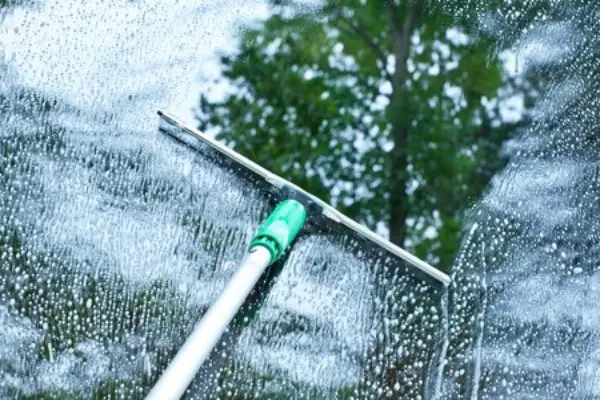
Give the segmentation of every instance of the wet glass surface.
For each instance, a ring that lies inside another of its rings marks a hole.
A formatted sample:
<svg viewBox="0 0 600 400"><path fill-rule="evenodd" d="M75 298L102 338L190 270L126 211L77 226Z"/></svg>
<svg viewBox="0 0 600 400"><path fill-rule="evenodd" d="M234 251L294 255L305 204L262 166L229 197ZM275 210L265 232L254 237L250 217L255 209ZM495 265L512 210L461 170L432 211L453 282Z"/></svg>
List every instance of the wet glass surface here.
<svg viewBox="0 0 600 400"><path fill-rule="evenodd" d="M157 108L170 109L195 124L191 109L200 91L217 91L209 81L219 74L213 53L234 43L224 32L239 32L251 18L266 18L270 9L266 3L226 2L0 2L0 397L22 399L143 398L242 259L253 232L276 204L272 192L190 149L173 142L158 131ZM407 64L414 82L435 82L433 70L456 70L450 52L465 55L447 43L471 42L491 60L502 58L504 80L522 89L484 101L503 103L497 121L515 119L522 123L502 145L502 155L507 161L463 223L462 243L451 268L453 282L448 292L407 272L411 269L388 255L366 249L358 238L313 226L302 235L287 258L268 275L187 392L187 398L326 399L600 398L598 314L598 128L600 7L591 1L491 1L422 2L427 23L412 37L416 47ZM387 96L395 66L375 63L376 95ZM453 109L468 99L465 86L429 102ZM388 9L374 1L355 1L342 6L358 14L371 7L382 14ZM430 60L420 59L419 43L437 55ZM468 77L485 68L460 64ZM370 124L379 124L381 107L373 107ZM362 75L356 71L356 80L343 81L350 88L359 87ZM474 81L475 89L484 85L485 77ZM434 117L416 122L441 123ZM352 191L342 188L339 200ZM303 10L320 9L311 2ZM450 71L443 79L455 79Z"/></svg>

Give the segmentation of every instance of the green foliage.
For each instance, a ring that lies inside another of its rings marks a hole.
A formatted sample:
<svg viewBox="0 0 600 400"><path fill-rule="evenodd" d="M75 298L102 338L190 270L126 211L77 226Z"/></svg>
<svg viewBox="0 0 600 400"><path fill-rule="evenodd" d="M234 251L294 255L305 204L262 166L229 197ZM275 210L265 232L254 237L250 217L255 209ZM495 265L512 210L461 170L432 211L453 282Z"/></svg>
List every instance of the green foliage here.
<svg viewBox="0 0 600 400"><path fill-rule="evenodd" d="M504 82L499 62L489 58L494 49L490 38L458 40L448 30L465 31L465 26L452 26L443 11L423 13L414 29L402 91L392 85L394 44L397 40L390 25L390 16L404 22L411 10L406 6L383 7L379 1L340 1L328 0L315 12L294 12L283 6L274 8L274 14L262 24L246 30L241 38L238 54L222 56L223 78L231 83L235 90L224 98L215 100L201 95L199 118L201 129L217 128L219 138L251 159L338 207L342 212L372 228L389 220L391 209L389 198L393 177L391 148L394 142L394 120L399 120L408 134L401 150L407 154L405 165L407 203L405 207L407 238L404 245L421 256L444 267L450 264L458 246L460 221L464 212L479 196L493 173L502 165L497 149L514 127L499 124L497 108L484 107L483 100L495 98ZM395 91L402 99L403 109L390 106ZM434 226L436 235L428 235Z"/></svg>

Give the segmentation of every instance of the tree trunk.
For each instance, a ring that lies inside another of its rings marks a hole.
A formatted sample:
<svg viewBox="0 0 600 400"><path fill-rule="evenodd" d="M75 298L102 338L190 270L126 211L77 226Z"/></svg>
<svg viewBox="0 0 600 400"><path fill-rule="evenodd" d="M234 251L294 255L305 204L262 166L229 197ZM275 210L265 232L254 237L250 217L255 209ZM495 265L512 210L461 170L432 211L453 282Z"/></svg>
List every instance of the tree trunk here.
<svg viewBox="0 0 600 400"><path fill-rule="evenodd" d="M407 168L409 163L407 145L410 139L411 125L410 99L406 89L406 83L408 79L407 62L410 54L411 38L417 26L423 7L423 0L418 0L415 2L407 5L405 1L402 7L406 7L404 21L400 20L401 9L390 1L386 3L386 9L388 16L393 48L393 55L395 62L395 68L392 78L392 93L388 111L391 124L392 136L394 147L390 155L389 192L389 238L392 243L404 247L407 233L406 222L409 211L409 204L406 191L408 182ZM386 372L386 382L388 390L392 390L398 380L397 375L403 369L402 361L400 360L393 365L389 366ZM401 393L394 392L390 398L397 399L401 397Z"/></svg>
<svg viewBox="0 0 600 400"><path fill-rule="evenodd" d="M388 109L392 130L392 138L394 146L391 155L389 182L389 238L392 243L401 246L405 246L406 234L406 221L409 209L408 199L406 193L408 181L407 173L408 159L407 145L410 138L411 121L410 102L406 92L407 70L407 61L410 54L411 38L417 26L423 7L423 0L418 0L411 4L401 6L406 8L404 21L400 21L400 9L391 2L386 2L386 10L388 14L389 26L391 33L395 68L392 78L392 91L391 100Z"/></svg>
<svg viewBox="0 0 600 400"><path fill-rule="evenodd" d="M394 148L391 154L389 192L389 240L393 243L399 246L404 247L406 236L406 221L408 213L408 199L406 194L407 180L406 170L408 163L408 158L405 147L407 141L408 131L407 127L400 123L392 123ZM396 111L404 107L394 107ZM400 101L395 103L399 105Z"/></svg>

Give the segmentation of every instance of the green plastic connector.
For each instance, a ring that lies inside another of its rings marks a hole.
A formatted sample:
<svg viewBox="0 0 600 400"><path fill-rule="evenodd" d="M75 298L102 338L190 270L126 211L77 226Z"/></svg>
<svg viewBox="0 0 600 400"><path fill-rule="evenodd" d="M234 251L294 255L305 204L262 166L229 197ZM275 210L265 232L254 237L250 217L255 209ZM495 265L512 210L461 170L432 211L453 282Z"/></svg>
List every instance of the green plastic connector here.
<svg viewBox="0 0 600 400"><path fill-rule="evenodd" d="M294 239L304 224L306 219L306 211L303 205L297 201L293 200L286 200L281 202L261 226L254 237L250 245L250 250L258 246L262 246L269 250L271 254L271 264L279 259Z"/></svg>

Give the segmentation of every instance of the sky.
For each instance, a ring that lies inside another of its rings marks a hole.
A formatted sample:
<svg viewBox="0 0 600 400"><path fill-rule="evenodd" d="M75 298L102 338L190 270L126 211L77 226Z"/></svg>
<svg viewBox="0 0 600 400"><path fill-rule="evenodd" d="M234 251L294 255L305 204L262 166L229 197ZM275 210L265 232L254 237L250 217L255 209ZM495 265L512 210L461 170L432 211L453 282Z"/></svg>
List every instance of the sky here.
<svg viewBox="0 0 600 400"><path fill-rule="evenodd" d="M182 119L192 121L192 112L202 87L200 83L219 74L215 56L217 51L231 51L235 43L234 36L242 25L267 16L267 6L263 0L212 0L181 2L173 0L157 1L142 0L134 2L90 0L45 0L27 7L14 10L0 25L0 53L11 67L14 81L49 93L83 109L114 114L124 119L120 123L145 126L144 121L149 120L156 124L156 108L172 110Z"/></svg>

